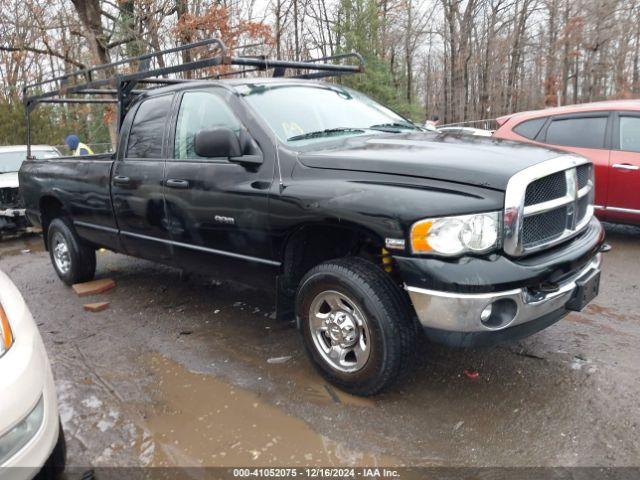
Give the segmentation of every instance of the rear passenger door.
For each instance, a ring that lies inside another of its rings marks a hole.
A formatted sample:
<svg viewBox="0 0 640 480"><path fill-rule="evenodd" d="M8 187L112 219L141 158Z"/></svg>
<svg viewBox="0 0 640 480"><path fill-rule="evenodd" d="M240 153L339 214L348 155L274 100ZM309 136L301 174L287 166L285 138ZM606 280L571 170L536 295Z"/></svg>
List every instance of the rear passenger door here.
<svg viewBox="0 0 640 480"><path fill-rule="evenodd" d="M640 223L640 113L619 111L615 115L615 124L613 136L613 147L610 159L610 186L607 204L607 214L609 219L613 221Z"/></svg>
<svg viewBox="0 0 640 480"><path fill-rule="evenodd" d="M536 140L551 146L556 146L562 149L585 156L593 162L595 169L595 204L602 215L602 208L606 205L609 186L609 169L610 141L613 122L611 111L597 111L585 113L556 116L552 117L539 134Z"/></svg>
<svg viewBox="0 0 640 480"><path fill-rule="evenodd" d="M126 136L127 140L114 165L111 181L111 190L114 209L123 248L129 255L166 263L171 261L172 255L168 225L163 196L163 186L165 154L170 112L174 94L149 97L141 102L134 111L130 112L124 125L122 134Z"/></svg>

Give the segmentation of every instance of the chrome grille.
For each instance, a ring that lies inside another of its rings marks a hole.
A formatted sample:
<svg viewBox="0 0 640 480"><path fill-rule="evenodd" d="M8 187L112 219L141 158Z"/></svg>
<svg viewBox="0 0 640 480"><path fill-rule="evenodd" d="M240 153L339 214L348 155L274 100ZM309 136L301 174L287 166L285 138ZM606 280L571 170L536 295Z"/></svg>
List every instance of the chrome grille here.
<svg viewBox="0 0 640 480"><path fill-rule="evenodd" d="M530 183L527 187L525 197L525 206L534 205L546 201L563 197L567 192L567 185L564 172L558 172Z"/></svg>
<svg viewBox="0 0 640 480"><path fill-rule="evenodd" d="M506 253L516 256L523 255L551 247L573 236L586 227L593 214L593 166L585 159L571 155L566 155L528 168L516 174L509 182L505 196L505 208L504 217L505 227L504 248Z"/></svg>
<svg viewBox="0 0 640 480"><path fill-rule="evenodd" d="M0 207L12 207L14 208L19 206L20 201L19 188L5 188L0 190Z"/></svg>
<svg viewBox="0 0 640 480"><path fill-rule="evenodd" d="M588 164L584 164L586 165L581 165L577 167L578 188L584 188L588 183L591 179L592 175L592 165Z"/></svg>
<svg viewBox="0 0 640 480"><path fill-rule="evenodd" d="M536 215L524 218L523 222L522 241L525 247L533 247L557 239L565 229L567 224L567 207L563 207Z"/></svg>

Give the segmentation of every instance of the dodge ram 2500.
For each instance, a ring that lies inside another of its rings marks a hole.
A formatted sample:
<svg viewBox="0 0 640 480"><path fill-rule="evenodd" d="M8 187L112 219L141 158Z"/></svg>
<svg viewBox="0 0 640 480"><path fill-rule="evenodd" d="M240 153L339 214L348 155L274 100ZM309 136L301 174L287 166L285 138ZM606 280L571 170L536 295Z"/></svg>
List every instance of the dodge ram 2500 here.
<svg viewBox="0 0 640 480"><path fill-rule="evenodd" d="M348 391L368 396L386 387L407 368L421 330L432 340L459 346L486 344L530 335L583 308L598 292L603 229L593 214L593 166L585 157L497 139L428 132L360 93L335 84L296 79L190 81L138 94L123 118L116 154L26 161L19 174L28 220L43 227L45 243L58 276L68 285L92 279L96 266L95 250L100 247L194 271L264 274L277 284L277 306L280 316L294 313L309 357L326 378Z"/></svg>

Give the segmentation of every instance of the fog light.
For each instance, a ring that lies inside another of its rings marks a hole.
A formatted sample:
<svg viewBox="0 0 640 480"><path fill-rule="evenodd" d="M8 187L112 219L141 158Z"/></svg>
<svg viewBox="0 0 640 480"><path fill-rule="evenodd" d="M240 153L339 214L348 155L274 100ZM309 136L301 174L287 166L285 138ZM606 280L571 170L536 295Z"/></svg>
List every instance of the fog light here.
<svg viewBox="0 0 640 480"><path fill-rule="evenodd" d="M480 315L481 323L485 327L492 330L504 328L511 324L517 314L518 308L516 303L513 299L505 298L494 300L494 301L483 309Z"/></svg>
<svg viewBox="0 0 640 480"><path fill-rule="evenodd" d="M483 323L487 322L491 316L493 308L492 304L488 304L482 311L480 315L480 318Z"/></svg>

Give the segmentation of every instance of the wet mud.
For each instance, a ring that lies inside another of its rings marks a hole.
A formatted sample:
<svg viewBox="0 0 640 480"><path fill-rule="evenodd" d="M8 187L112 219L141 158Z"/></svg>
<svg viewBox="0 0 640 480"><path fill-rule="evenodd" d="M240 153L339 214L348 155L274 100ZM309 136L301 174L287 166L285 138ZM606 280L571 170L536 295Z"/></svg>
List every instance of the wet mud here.
<svg viewBox="0 0 640 480"><path fill-rule="evenodd" d="M614 248L604 258L601 293L590 306L523 341L482 349L451 349L423 342L408 377L388 392L366 400L346 394L326 383L308 362L295 325L276 321L270 294L249 288L229 278L182 277L176 270L108 252L99 252L97 278L113 278L118 286L110 292L80 299L56 278L40 237L31 236L0 242L0 266L20 288L41 330L53 367L71 466L165 466L293 465L556 466L637 466L640 462L640 363L637 355L640 336L640 228L607 226L608 240ZM97 314L83 311L83 303L108 300L110 308Z"/></svg>

